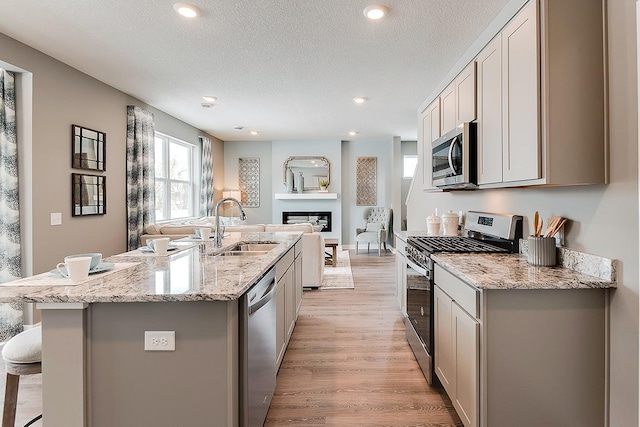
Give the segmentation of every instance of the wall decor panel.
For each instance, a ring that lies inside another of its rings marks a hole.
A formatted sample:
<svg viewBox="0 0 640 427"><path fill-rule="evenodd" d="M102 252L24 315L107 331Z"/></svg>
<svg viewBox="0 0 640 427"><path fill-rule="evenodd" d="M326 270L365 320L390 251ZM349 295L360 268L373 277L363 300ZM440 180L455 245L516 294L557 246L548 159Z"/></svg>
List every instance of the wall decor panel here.
<svg viewBox="0 0 640 427"><path fill-rule="evenodd" d="M239 186L242 197L241 201L244 207L256 208L260 206L260 158L254 157L256 158L239 158L239 167L238 171L239 177Z"/></svg>
<svg viewBox="0 0 640 427"><path fill-rule="evenodd" d="M361 206L375 206L377 203L377 157L356 157L356 205Z"/></svg>

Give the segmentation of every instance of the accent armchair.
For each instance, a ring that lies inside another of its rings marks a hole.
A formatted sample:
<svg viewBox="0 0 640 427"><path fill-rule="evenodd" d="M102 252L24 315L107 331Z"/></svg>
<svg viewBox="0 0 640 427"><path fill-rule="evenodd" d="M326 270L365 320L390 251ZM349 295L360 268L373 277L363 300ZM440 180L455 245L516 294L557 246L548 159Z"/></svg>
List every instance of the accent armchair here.
<svg viewBox="0 0 640 427"><path fill-rule="evenodd" d="M372 243L378 243L378 255L381 256L381 249L383 245L386 252L387 248L386 243L391 221L391 209L383 207L372 207L366 209L364 213L364 218L366 222L366 228L356 228L356 253L358 253L358 247L359 243L367 243L367 252L369 252L371 242Z"/></svg>

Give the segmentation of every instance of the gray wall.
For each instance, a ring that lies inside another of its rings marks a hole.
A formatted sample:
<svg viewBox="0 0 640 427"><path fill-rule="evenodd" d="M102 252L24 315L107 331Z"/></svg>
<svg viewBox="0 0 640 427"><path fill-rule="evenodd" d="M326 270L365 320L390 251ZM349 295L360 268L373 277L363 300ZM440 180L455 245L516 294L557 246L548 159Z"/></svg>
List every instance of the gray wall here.
<svg viewBox="0 0 640 427"><path fill-rule="evenodd" d="M306 140L302 141L286 141L260 142L233 141L224 142L225 166L225 188L237 188L237 163L239 157L259 157L261 164L261 207L247 211L250 223L281 223L281 211L298 211L329 210L333 212L333 232L324 234L325 237L337 237L342 245L354 245L355 228L363 225L364 206L356 206L355 167L357 156L377 156L378 190L378 206L392 206L392 181L400 182L400 178L394 177L393 141L374 142L329 140L323 141ZM326 156L331 164L331 180L328 192L338 193L338 200L274 200L274 193L286 193L282 169L284 161L291 156Z"/></svg>
<svg viewBox="0 0 640 427"><path fill-rule="evenodd" d="M22 228L27 259L27 274L36 274L52 269L65 255L84 252L101 252L106 256L126 251L126 205L125 201L126 181L126 106L132 104L149 108L141 102L62 63L0 33L0 61L10 64L27 72L20 82L25 91L30 90L28 82L32 81L32 106L22 117L26 120L32 119L31 134L24 132L20 135L20 153L23 179L21 183L21 202L25 212ZM71 124L76 124L106 132L107 136L106 172L97 174L107 176L107 214L87 217L71 217L71 173L84 171L71 169ZM196 143L200 131L160 111L150 108L154 113L157 130ZM212 137L215 160L215 180L221 183L223 179L223 142ZM49 226L51 212L62 212L62 226Z"/></svg>
<svg viewBox="0 0 640 427"><path fill-rule="evenodd" d="M245 142L224 141L224 161L225 165L224 176L224 189L239 189L238 164L239 157L257 157L260 161L260 207L252 208L245 207L248 222L252 224L261 224L272 223L272 215L273 193L272 188L281 188L279 187L273 187L272 176L274 173L271 160L272 145L269 141ZM279 173L280 169L278 169L275 174Z"/></svg>
<svg viewBox="0 0 640 427"><path fill-rule="evenodd" d="M408 206L409 230L425 230L425 218L437 207L441 213L448 209L465 210L471 209L520 214L525 216L525 232L530 231L533 214L537 209L546 220L557 214L571 219L566 235L566 246L582 251L620 260L619 287L611 295L611 325L610 378L611 396L610 425L617 427L638 426L638 365L639 361L638 342L639 247L638 184L638 115L636 51L636 17L634 0L608 1L610 88L610 185L576 187L484 190L472 192L424 193L416 185L410 194ZM417 182L421 182L421 168L418 167Z"/></svg>
<svg viewBox="0 0 640 427"><path fill-rule="evenodd" d="M392 207L392 185L394 165L393 158L393 140L376 142L375 141L342 141L342 156L343 162L342 173L343 177L342 198L343 212L347 212L343 216L342 245L355 246L355 228L365 226L364 213L368 206L356 206L356 157L377 157L377 206ZM388 239L391 241L391 234Z"/></svg>

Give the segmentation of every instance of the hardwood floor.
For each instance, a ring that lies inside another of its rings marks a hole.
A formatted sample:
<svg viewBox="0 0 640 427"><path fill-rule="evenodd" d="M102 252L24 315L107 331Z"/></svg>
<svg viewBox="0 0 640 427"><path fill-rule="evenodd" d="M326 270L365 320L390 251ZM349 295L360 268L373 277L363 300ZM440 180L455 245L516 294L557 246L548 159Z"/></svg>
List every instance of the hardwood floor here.
<svg viewBox="0 0 640 427"><path fill-rule="evenodd" d="M277 386L265 425L272 426L463 426L447 396L440 390L431 388L425 380L405 338L404 326L395 294L396 267L394 254L389 253L379 258L376 251L356 255L353 249L350 253L355 290L323 290L305 291L300 315L277 378Z"/></svg>
<svg viewBox="0 0 640 427"><path fill-rule="evenodd" d="M357 255L351 250L350 255L355 285L355 289L305 291L300 316L278 375L276 391L265 426L439 426L463 426L448 399L441 390L429 388L405 339L404 327L395 295L395 256L389 252L379 258L376 251ZM41 375L32 375L21 378L16 426L22 426L41 412ZM4 398L4 367L0 362L0 396ZM43 426L41 419L33 427Z"/></svg>
<svg viewBox="0 0 640 427"><path fill-rule="evenodd" d="M17 407L15 421L15 426L23 426L35 417L42 413L42 396L41 392L42 382L42 374L35 374L33 375L25 375L20 377ZM0 398L3 404L4 402L6 378L6 373L4 363L0 356ZM43 420L37 420L31 427L43 427ZM2 410L2 405L0 405L0 415Z"/></svg>

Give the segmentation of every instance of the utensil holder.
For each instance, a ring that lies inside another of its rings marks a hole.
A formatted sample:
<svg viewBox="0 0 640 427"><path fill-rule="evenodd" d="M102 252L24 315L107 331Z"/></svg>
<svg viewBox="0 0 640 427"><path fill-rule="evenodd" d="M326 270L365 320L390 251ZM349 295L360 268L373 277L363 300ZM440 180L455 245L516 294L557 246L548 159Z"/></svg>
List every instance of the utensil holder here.
<svg viewBox="0 0 640 427"><path fill-rule="evenodd" d="M528 236L528 263L537 266L556 266L556 239L552 237L542 237Z"/></svg>

